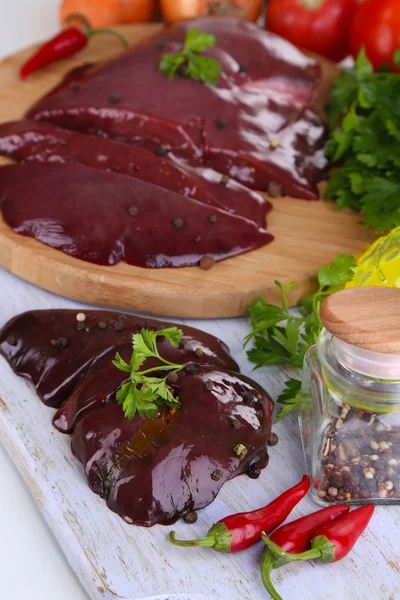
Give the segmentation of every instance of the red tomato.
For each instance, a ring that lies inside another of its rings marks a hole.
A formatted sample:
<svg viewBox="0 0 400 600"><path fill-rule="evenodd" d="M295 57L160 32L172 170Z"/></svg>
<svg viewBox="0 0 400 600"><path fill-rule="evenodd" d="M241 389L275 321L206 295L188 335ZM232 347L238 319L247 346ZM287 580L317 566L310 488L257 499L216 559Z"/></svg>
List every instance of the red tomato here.
<svg viewBox="0 0 400 600"><path fill-rule="evenodd" d="M399 0L368 0L359 6L355 14L350 33L350 45L352 56L357 57L361 47L365 47L367 56L376 68L385 64L390 63L394 68L393 55L396 49L400 48L400 4Z"/></svg>
<svg viewBox="0 0 400 600"><path fill-rule="evenodd" d="M339 61L346 57L349 53L348 39L352 18L357 5L356 0L270 0L267 10L267 28L290 41L295 45L319 54L335 61Z"/></svg>

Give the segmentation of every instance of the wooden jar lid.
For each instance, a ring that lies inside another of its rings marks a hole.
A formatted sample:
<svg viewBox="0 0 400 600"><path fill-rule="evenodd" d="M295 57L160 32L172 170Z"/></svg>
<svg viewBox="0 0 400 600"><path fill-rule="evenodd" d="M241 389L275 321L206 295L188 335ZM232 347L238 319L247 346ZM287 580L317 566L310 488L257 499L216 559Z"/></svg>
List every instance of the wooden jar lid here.
<svg viewBox="0 0 400 600"><path fill-rule="evenodd" d="M320 313L321 320L325 328L337 338L359 348L375 352L390 354L400 354L400 289L384 287L358 287L344 290L336 293L325 299L321 306Z"/></svg>

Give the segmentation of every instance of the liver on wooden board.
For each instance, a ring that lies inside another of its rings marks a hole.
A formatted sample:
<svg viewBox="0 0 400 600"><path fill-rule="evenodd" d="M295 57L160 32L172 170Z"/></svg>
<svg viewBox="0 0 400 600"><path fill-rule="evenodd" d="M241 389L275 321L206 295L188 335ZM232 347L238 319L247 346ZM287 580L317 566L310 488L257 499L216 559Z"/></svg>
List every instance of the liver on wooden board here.
<svg viewBox="0 0 400 600"><path fill-rule="evenodd" d="M281 295L273 280L296 281L297 285L289 291L288 298L292 305L301 297L311 292L317 270L341 252L357 255L377 238L371 230L360 227L360 215L346 211L338 212L331 203L301 202L292 198L271 198L274 208L268 219L270 232L275 236L274 242L259 250L218 263L208 272L198 268L164 269L151 272L122 263L112 268L83 263L32 240L15 234L0 218L0 264L11 272L28 281L59 294L80 300L113 307L118 306L154 314L199 318L229 317L248 314L248 306L260 295L269 302L278 303ZM24 84L16 77L19 67L31 53L31 49L16 54L0 64L0 77L3 87L3 93L0 99L0 120L8 121L22 118L34 103L58 83L67 71L82 64L108 60L120 54L120 44L111 38L105 45L100 36L92 36L88 46L81 53L40 71ZM156 23L118 27L132 45L161 29ZM324 106L328 99L332 81L337 74L337 66L320 59L323 75L319 91L319 105ZM5 164L8 160L0 156L0 164Z"/></svg>

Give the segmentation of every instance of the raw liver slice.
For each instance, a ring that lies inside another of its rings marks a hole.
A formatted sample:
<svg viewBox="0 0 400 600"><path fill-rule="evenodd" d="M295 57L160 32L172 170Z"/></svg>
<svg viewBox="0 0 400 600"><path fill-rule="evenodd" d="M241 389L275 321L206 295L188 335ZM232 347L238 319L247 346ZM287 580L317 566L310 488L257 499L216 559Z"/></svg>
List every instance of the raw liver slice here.
<svg viewBox="0 0 400 600"><path fill-rule="evenodd" d="M0 124L0 153L22 162L30 162L72 164L79 164L132 176L143 181L149 182L177 193L243 216L254 221L261 227L265 227L267 214L272 207L262 196L231 180L222 185L221 181L222 175L209 168L198 165L190 165L184 160L172 155L164 159L142 148L110 140L84 135L44 123L29 121L17 121Z"/></svg>
<svg viewBox="0 0 400 600"><path fill-rule="evenodd" d="M86 311L84 325L78 328L77 311L67 310L30 311L14 318L0 332L0 351L16 373L31 379L45 403L55 405L64 402L56 417L67 416L70 424L62 430L72 432L72 450L84 467L91 489L105 499L109 508L131 523L149 526L159 523L171 524L183 514L205 507L212 502L226 480L247 471L255 478L268 462L267 439L270 432L273 403L263 389L250 379L240 374L225 345L214 337L183 325L184 336L181 347L173 348L165 338L159 338L158 348L161 355L177 363L193 362L197 365L194 373L181 372L172 389L179 397L182 406L173 412L162 406L158 418L150 420L137 416L130 422L115 401L115 393L126 376L111 365L111 356L120 349L128 359L130 335L143 327L162 328L171 324L108 311ZM239 457L234 450L238 444L244 445L247 452ZM55 346L52 340L64 340L60 347Z"/></svg>
<svg viewBox="0 0 400 600"><path fill-rule="evenodd" d="M120 408L113 402L105 404L90 412L77 423L72 439L72 451L84 466L91 489L105 499L109 508L130 522L147 526L173 523L183 514L205 507L212 502L225 482L252 467L258 471L269 463L266 442L269 430L272 404L265 394L259 394L244 376L219 370L214 367L200 366L193 375L181 374L177 383L181 407L175 414L163 411L160 418L148 421L136 416L132 422L125 419ZM257 394L259 400L250 406L244 405L243 398L248 392ZM233 449L242 443L248 451L244 457L238 457ZM214 388L209 391L205 388L205 382L212 380ZM237 430L233 426L234 421L241 425Z"/></svg>
<svg viewBox="0 0 400 600"><path fill-rule="evenodd" d="M265 190L271 182L279 182L285 194L311 199L318 198L317 183L323 178L326 161L322 152L327 131L313 108L319 76L319 65L287 42L272 34L244 21L216 17L212 19L200 19L170 28L99 69L88 68L78 73L76 81L69 74L64 85L59 86L30 110L29 116L37 120L49 121L67 128L122 140L154 149L163 145L186 157L203 158L214 168L227 174L249 187ZM163 53L176 51L181 48L187 30L194 27L216 34L218 44L207 53L221 62L223 73L217 86L203 85L189 78L177 76L172 82L159 71L158 65ZM228 125L221 129L216 123L222 118ZM118 104L111 103L110 98L118 98Z"/></svg>
<svg viewBox="0 0 400 600"><path fill-rule="evenodd" d="M31 164L6 166L0 170L0 192L3 220L17 233L34 238L47 245L81 260L103 265L114 265L123 260L128 264L150 268L195 266L208 254L217 261L249 251L269 243L274 238L254 222L168 191L152 184L129 177L80 165ZM130 215L129 209L134 209L138 214Z"/></svg>
<svg viewBox="0 0 400 600"><path fill-rule="evenodd" d="M165 327L166 323L152 319L145 319L131 315L109 311L86 311L85 329L77 330L76 310L39 310L26 312L9 321L0 334L0 352L8 361L16 374L29 378L33 383L39 396L46 405L58 408L71 393L85 372L96 362L119 345L130 345L132 333L137 333L143 328L155 329L159 327ZM227 346L212 335L184 325L179 325L184 334L179 349L174 348L164 339L159 339L158 345L161 355L175 363L178 359L190 362L213 364L239 372L239 367L229 354ZM51 342L60 338L66 340L67 346L61 349L53 346ZM198 357L195 353L196 348L202 349L202 356Z"/></svg>

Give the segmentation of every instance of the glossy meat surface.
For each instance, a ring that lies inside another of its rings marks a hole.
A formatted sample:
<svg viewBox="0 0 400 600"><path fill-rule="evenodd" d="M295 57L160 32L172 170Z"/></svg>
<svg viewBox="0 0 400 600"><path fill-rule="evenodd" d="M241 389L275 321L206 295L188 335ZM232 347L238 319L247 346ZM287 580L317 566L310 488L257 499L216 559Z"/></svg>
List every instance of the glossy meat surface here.
<svg viewBox="0 0 400 600"><path fill-rule="evenodd" d="M85 372L97 361L107 353L113 354L115 347L121 345L130 346L132 334L140 331L143 327L153 329L164 326L164 322L108 311L86 311L85 327L77 330L76 311L70 310L29 311L12 319L2 330L0 336L0 352L8 361L15 372L19 375L29 378L35 386L39 396L46 405L58 408L69 395ZM237 371L238 367L231 357L225 344L213 336L187 326L180 326L184 333L182 340L182 348L175 349L165 340L159 341L159 349L162 356L174 362L179 358L189 362L213 364ZM52 341L65 340L66 346L62 349L52 345ZM203 356L197 357L194 351L200 346ZM119 376L119 371L114 369Z"/></svg>
<svg viewBox="0 0 400 600"><path fill-rule="evenodd" d="M43 123L25 120L0 124L0 153L21 162L72 164L81 164L100 169L132 176L140 180L152 183L166 189L251 219L264 228L266 224L266 216L272 207L261 195L239 184L231 179L227 182L222 182L222 175L211 168L207 168L198 161L193 165L171 154L163 158L143 148L101 138L96 138Z"/></svg>
<svg viewBox="0 0 400 600"><path fill-rule="evenodd" d="M199 19L171 27L112 62L98 69L88 68L67 76L66 81L29 111L30 118L54 123L70 129L113 138L145 146L153 150L163 146L185 157L203 158L210 166L252 188L264 190L273 182L280 185L284 194L310 199L318 198L317 183L323 178L326 161L323 154L325 127L313 108L319 76L319 65L284 40L249 23L239 20L214 17L210 19ZM180 51L187 31L193 27L213 33L218 44L207 53L222 64L223 73L217 86L203 85L189 78L177 76L171 81L157 68L163 53Z"/></svg>
<svg viewBox="0 0 400 600"><path fill-rule="evenodd" d="M218 261L261 247L273 239L271 235L251 221L143 181L126 176L81 165L31 164L6 166L0 169L0 192L3 220L17 233L34 238L43 243L81 260L102 265L114 265L123 260L128 264L150 268L197 266L203 257L209 256Z"/></svg>
<svg viewBox="0 0 400 600"><path fill-rule="evenodd" d="M177 384L181 407L176 413L163 412L158 419L146 420L136 416L132 422L124 418L119 407L114 402L105 404L87 414L76 425L72 441L72 451L84 465L91 488L107 501L108 507L130 521L147 526L156 523L171 524L181 515L204 507L212 502L226 480L251 468L257 471L266 466L268 459L266 440L268 434L271 410L271 403L240 375L201 365L193 375L181 374ZM247 449L246 456L238 457L234 448L240 443ZM253 405L244 405L243 398L249 392L255 394ZM207 381L213 382L213 389L208 391L205 386Z"/></svg>
<svg viewBox="0 0 400 600"><path fill-rule="evenodd" d="M108 507L129 522L147 526L172 523L183 514L205 507L213 500L226 480L245 472L256 478L268 462L267 439L270 432L273 403L263 389L247 377L242 376L224 344L212 336L189 327L180 326L184 332L181 345L174 349L165 338L159 338L158 349L162 356L178 363L194 362L196 368L181 372L170 388L179 398L181 407L172 411L162 406L156 419L144 419L136 415L132 421L127 420L115 400L115 393L127 376L110 363L117 350L128 360L131 351L130 335L143 327L160 328L169 324L108 311L85 311L85 321L78 321L76 310L29 311L14 318L0 331L0 351L17 374L31 379L43 401L54 406L62 404L55 417L55 424L61 430L72 433L72 450L83 466L91 489L106 500ZM246 451L237 453L238 445Z"/></svg>

